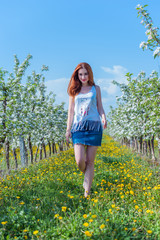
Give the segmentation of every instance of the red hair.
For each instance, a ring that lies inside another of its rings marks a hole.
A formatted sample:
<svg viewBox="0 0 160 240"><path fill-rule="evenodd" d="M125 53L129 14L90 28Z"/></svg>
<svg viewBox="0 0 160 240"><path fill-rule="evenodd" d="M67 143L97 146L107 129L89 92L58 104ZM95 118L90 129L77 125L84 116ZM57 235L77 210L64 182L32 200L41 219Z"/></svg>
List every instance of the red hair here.
<svg viewBox="0 0 160 240"><path fill-rule="evenodd" d="M78 76L78 71L83 68L85 68L87 70L89 78L88 83L91 86L96 84L94 82L92 69L91 66L87 63L83 62L79 64L78 64L73 73L70 80L67 91L69 95L74 97L76 95L80 92L82 85L82 84L79 79Z"/></svg>

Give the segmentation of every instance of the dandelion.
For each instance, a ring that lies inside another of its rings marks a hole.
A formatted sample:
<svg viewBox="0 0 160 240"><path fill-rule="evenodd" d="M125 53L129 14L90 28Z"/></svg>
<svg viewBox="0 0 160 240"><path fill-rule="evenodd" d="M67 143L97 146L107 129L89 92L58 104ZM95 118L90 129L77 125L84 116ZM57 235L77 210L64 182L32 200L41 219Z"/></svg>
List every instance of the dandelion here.
<svg viewBox="0 0 160 240"><path fill-rule="evenodd" d="M85 222L83 225L86 227L90 226L89 225L89 223Z"/></svg>
<svg viewBox="0 0 160 240"><path fill-rule="evenodd" d="M39 231L37 230L32 233L35 235L37 235Z"/></svg>
<svg viewBox="0 0 160 240"><path fill-rule="evenodd" d="M62 209L63 212L65 212L67 208L68 207L63 206Z"/></svg>
<svg viewBox="0 0 160 240"><path fill-rule="evenodd" d="M96 215L92 215L92 218L96 218L98 216Z"/></svg>
<svg viewBox="0 0 160 240"><path fill-rule="evenodd" d="M85 214L84 213L83 218L87 218L87 214Z"/></svg>
<svg viewBox="0 0 160 240"><path fill-rule="evenodd" d="M6 220L5 222L1 222L2 225L6 225L8 222Z"/></svg>
<svg viewBox="0 0 160 240"><path fill-rule="evenodd" d="M101 229L105 228L105 224L103 224L100 226L100 230Z"/></svg>
<svg viewBox="0 0 160 240"><path fill-rule="evenodd" d="M85 231L85 235L89 237L93 236L92 235L92 233L88 231Z"/></svg>
<svg viewBox="0 0 160 240"><path fill-rule="evenodd" d="M136 211L139 207L138 205L135 205L135 206Z"/></svg>
<svg viewBox="0 0 160 240"><path fill-rule="evenodd" d="M109 212L112 213L112 209L109 209Z"/></svg>
<svg viewBox="0 0 160 240"><path fill-rule="evenodd" d="M147 230L147 233L150 234L153 232L151 230Z"/></svg>
<svg viewBox="0 0 160 240"><path fill-rule="evenodd" d="M106 219L107 223L109 220L110 219Z"/></svg>
<svg viewBox="0 0 160 240"><path fill-rule="evenodd" d="M55 217L56 219L59 215L60 214L55 214L54 218Z"/></svg>
<svg viewBox="0 0 160 240"><path fill-rule="evenodd" d="M110 205L113 207L111 208L115 208L115 204Z"/></svg>
<svg viewBox="0 0 160 240"><path fill-rule="evenodd" d="M93 222L93 219L90 219L89 222Z"/></svg>

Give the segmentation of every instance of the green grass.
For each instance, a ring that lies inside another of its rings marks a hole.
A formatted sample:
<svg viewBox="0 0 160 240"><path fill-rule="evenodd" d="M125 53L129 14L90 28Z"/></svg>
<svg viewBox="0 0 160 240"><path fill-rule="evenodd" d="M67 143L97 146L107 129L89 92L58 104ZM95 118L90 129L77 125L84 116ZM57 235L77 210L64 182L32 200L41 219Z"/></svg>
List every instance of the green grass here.
<svg viewBox="0 0 160 240"><path fill-rule="evenodd" d="M91 194L87 199L83 197L84 191L82 185L84 176L77 168L74 158L74 153L72 148L49 159L45 159L34 165L20 171L14 171L4 179L0 179L0 239L38 239L42 240L59 239L67 239L71 240L86 239L121 240L138 239L160 239L160 197L159 193L160 185L159 174L158 169L150 167L148 163L125 148L120 146L109 137L104 136L102 147L99 147L95 163L95 174Z"/></svg>

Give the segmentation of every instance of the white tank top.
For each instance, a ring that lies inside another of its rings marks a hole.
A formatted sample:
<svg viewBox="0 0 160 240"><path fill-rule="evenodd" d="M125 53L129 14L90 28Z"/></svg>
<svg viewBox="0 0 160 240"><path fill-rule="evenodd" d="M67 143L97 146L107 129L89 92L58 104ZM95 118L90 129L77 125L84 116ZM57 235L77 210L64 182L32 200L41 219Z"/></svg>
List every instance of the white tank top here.
<svg viewBox="0 0 160 240"><path fill-rule="evenodd" d="M102 129L102 125L100 116L97 109L96 89L94 85L93 85L91 89L88 93L79 93L79 94L75 96L75 100L74 117L73 123L71 131L73 133L77 131L101 131Z"/></svg>

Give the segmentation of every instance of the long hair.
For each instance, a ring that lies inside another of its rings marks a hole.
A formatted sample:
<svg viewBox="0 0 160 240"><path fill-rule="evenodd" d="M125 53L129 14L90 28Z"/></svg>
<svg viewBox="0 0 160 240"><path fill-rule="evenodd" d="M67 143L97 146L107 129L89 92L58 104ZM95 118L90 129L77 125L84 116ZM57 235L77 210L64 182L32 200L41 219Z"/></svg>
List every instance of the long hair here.
<svg viewBox="0 0 160 240"><path fill-rule="evenodd" d="M88 82L88 84L91 86L96 84L94 82L92 69L91 67L88 63L82 62L83 63L79 63L75 69L71 77L68 87L67 91L69 95L74 97L76 95L80 92L82 85L82 84L79 79L78 76L78 70L84 68L87 70L89 79Z"/></svg>

